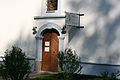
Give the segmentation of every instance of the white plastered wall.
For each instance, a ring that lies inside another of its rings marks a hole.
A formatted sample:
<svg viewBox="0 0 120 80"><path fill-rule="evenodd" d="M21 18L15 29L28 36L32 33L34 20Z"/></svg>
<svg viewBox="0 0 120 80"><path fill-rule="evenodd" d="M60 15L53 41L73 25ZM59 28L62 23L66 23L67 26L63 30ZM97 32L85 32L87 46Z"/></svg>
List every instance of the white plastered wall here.
<svg viewBox="0 0 120 80"><path fill-rule="evenodd" d="M83 17L81 17L81 22L80 20L81 25L85 26L85 28L80 30L76 29L70 29L69 33L65 34L65 44L63 45L70 47L76 51L82 58L82 61L91 62L101 63L120 64L120 48L119 50L120 44L120 37L119 39L120 31L120 25L118 21L120 21L120 4L119 6L120 1L118 0L69 0L61 0L61 15L65 15L64 14L65 11L79 13L83 13L86 15ZM35 21L33 16L40 16L41 14L41 9L42 9L40 4L44 4L41 1L43 0L18 0L20 1L13 0L7 1L9 0L3 0L1 1L0 2L0 11L1 9L0 19L1 23L0 24L0 54L3 54L5 50L9 48L10 46L15 44L19 46L26 52L30 55L36 54L35 53L35 36L32 35L32 30L33 26L41 26L44 24L51 22L51 23L55 23L61 27L64 26L64 19L57 19L53 20L48 19L44 20L39 20Z"/></svg>
<svg viewBox="0 0 120 80"><path fill-rule="evenodd" d="M0 0L0 55L4 55L4 53L6 49L10 49L11 47L11 46L15 45L23 49L24 53L25 51L27 55L32 56L34 55L35 57L35 41L34 41L35 39L32 33L32 29L34 25L34 16L38 14L40 7L40 1L38 0Z"/></svg>

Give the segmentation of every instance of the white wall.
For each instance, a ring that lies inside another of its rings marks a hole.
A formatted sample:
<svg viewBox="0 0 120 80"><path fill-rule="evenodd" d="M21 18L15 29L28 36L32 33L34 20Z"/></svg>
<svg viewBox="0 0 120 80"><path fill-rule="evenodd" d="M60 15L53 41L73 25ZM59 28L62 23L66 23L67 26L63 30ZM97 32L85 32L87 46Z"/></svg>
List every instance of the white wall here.
<svg viewBox="0 0 120 80"><path fill-rule="evenodd" d="M120 64L120 36L119 38L120 32L120 0L70 0L66 0L65 4L63 4L63 9L67 9L62 11L67 11L80 13L84 13L86 15L83 17L81 17L81 25L83 25L86 27L83 29L79 29L81 30L75 29L71 29L69 32L69 46L74 49L75 49L77 53L81 56L82 60L82 61L89 62L103 63L110 64Z"/></svg>
<svg viewBox="0 0 120 80"><path fill-rule="evenodd" d="M81 25L83 25L86 27L83 29L73 29L71 28L66 35L65 46L68 46L74 49L81 56L82 60L82 61L89 62L105 63L116 64L120 64L120 37L119 38L120 32L120 22L119 24L120 18L120 0L62 0L61 3L61 11L63 16L65 11L72 12L80 13L84 13L86 15L83 17L81 17ZM0 3L0 50L0 54L3 54L5 50L9 48L12 45L17 45L20 47L30 55L34 55L35 53L35 39L33 35L32 34L32 30L33 26L38 26L43 25L43 21L45 23L49 22L53 22L60 25L62 27L64 24L64 19L57 21L59 20L40 20L36 21L34 20L34 16L39 16L41 13L40 9L41 7L41 0L1 0Z"/></svg>
<svg viewBox="0 0 120 80"><path fill-rule="evenodd" d="M39 5L40 1L38 0L0 0L0 54L4 54L5 50L9 48L13 45L16 45L20 47L26 52L29 54L34 54L35 52L35 43L34 39L35 39L33 35L32 34L32 29L34 25L34 16L38 14L40 3Z"/></svg>
<svg viewBox="0 0 120 80"><path fill-rule="evenodd" d="M119 24L120 18L120 1L118 0L80 0L62 0L61 3L61 14L59 15L63 15L66 13L64 13L65 11L70 12L79 13L83 13L86 15L83 17L81 17L81 21L80 24L86 28L82 29L69 28L68 32L65 36L65 46L70 47L76 51L81 58L82 61L89 62L97 63L114 64L120 64L120 48L119 50L120 44L120 37L119 39L120 31L120 22ZM58 24L62 27L63 27L64 23L64 18L61 22L61 20L52 20L48 19L50 20L40 20L36 21L37 23L37 25L43 25L44 23L51 22Z"/></svg>

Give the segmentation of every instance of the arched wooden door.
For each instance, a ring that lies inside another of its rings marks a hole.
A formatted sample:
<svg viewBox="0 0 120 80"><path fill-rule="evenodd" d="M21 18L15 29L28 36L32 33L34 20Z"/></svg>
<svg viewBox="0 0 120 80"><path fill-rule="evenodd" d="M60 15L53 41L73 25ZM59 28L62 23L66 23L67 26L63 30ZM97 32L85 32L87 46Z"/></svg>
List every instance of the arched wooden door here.
<svg viewBox="0 0 120 80"><path fill-rule="evenodd" d="M57 58L59 44L58 35L59 34L55 32L51 30L52 31L45 32L43 35L43 42L42 46L43 44L42 49L42 71L46 71L57 72L58 70L58 56Z"/></svg>

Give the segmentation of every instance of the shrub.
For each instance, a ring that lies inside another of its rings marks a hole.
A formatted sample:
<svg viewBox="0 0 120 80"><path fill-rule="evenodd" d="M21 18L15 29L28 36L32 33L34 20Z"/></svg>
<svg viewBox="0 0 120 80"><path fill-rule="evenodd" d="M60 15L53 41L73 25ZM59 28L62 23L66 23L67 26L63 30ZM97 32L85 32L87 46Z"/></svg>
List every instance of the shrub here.
<svg viewBox="0 0 120 80"><path fill-rule="evenodd" d="M100 73L101 77L108 78L109 76L109 72L107 71L102 72Z"/></svg>
<svg viewBox="0 0 120 80"><path fill-rule="evenodd" d="M67 49L69 48L65 49L65 50L63 53L61 50L58 54L59 61L59 65L61 69L62 72L64 72L63 75L64 80L72 80L73 76L73 74L77 73L81 73L82 68L80 60L80 56L79 58L74 50L73 52L72 49Z"/></svg>
<svg viewBox="0 0 120 80"><path fill-rule="evenodd" d="M73 52L72 49L67 49L69 48L65 49L65 50L63 53L62 51L58 53L59 63L59 65L61 69L63 72L72 73L81 73L82 68L80 60L80 56L79 58L74 50Z"/></svg>
<svg viewBox="0 0 120 80"><path fill-rule="evenodd" d="M6 80L10 80L8 79L13 80L22 80L28 77L28 76L30 72L30 68L28 60L26 60L26 56L24 52L21 51L23 50L17 47L13 46L12 49L13 50L7 50L6 49L5 56L3 59L3 64L1 64L0 71L1 74L3 79Z"/></svg>
<svg viewBox="0 0 120 80"><path fill-rule="evenodd" d="M120 76L120 71L109 73L111 72L105 71L100 73L101 77L106 78L110 78L112 80L119 80L116 78ZM104 80L106 80L105 78Z"/></svg>

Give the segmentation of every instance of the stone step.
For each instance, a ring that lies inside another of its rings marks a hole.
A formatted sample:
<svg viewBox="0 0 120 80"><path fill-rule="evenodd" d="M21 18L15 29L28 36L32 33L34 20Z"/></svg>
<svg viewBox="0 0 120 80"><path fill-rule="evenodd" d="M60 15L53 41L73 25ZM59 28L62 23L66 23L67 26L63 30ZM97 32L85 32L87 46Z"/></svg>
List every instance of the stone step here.
<svg viewBox="0 0 120 80"><path fill-rule="evenodd" d="M45 75L57 74L59 72L52 72L46 71L42 71L37 73L36 72L30 73L29 77L32 78L34 78Z"/></svg>

